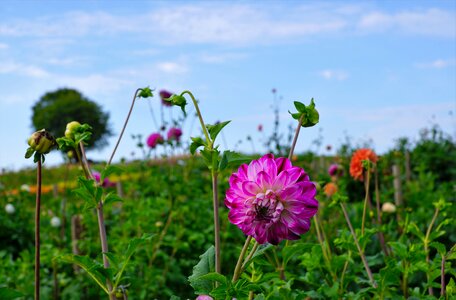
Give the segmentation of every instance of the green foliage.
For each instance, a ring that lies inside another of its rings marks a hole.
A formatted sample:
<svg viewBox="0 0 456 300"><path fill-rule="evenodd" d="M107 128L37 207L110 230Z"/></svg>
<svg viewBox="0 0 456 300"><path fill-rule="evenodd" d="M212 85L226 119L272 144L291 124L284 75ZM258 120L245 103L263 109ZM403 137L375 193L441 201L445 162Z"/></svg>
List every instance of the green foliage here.
<svg viewBox="0 0 456 300"><path fill-rule="evenodd" d="M93 128L93 134L88 142L88 148L95 148L99 149L107 145L107 139L111 133L108 126L109 114L103 111L99 105L83 96L81 93L73 89L66 88L46 93L39 100L32 108L33 112L32 121L33 127L37 130L44 128L50 131L53 136L62 136L65 130L66 124L72 121L77 121L81 123L89 123Z"/></svg>

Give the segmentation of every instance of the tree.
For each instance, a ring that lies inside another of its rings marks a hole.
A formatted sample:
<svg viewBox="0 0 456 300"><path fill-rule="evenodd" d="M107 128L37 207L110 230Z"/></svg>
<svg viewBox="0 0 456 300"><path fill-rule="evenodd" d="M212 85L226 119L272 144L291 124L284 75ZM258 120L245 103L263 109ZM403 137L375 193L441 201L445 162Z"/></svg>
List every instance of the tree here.
<svg viewBox="0 0 456 300"><path fill-rule="evenodd" d="M101 106L85 97L77 90L67 88L63 88L55 91L46 93L39 100L32 108L33 112L32 121L35 130L39 130L44 128L49 131L56 137L63 136L67 123L73 121L77 121L82 124L87 123L93 128L93 134L87 149L100 149L107 145L107 138L112 134L108 126L109 113L103 112Z"/></svg>

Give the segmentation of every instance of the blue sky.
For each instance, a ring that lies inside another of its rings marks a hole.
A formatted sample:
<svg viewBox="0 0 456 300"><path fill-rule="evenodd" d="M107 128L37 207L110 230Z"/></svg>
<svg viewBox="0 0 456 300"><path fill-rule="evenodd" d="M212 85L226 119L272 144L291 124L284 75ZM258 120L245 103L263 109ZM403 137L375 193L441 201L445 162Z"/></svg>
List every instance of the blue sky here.
<svg viewBox="0 0 456 300"><path fill-rule="evenodd" d="M244 140L239 149L247 151L252 149L244 139L250 134L256 142L256 151L261 149L257 124L263 124L266 136L271 133L273 121L271 88L275 88L282 99L280 103L282 132L286 132L291 119L288 114L296 100L306 103L314 97L322 119L317 127L303 130L297 148L298 152L310 149L320 130L323 137L323 145L330 144L336 147L349 135L355 144L372 140L372 145L379 153L392 147L396 138L406 136L416 139L420 129L435 122L454 137L456 130L456 1L251 1L16 1L2 0L0 4L0 148L0 168L32 167L32 162L24 159L27 138L31 133L31 107L44 93L64 87L75 88L110 112L113 132L118 134L124 121L134 89L145 86L177 92L190 89L199 100L206 122L211 123L220 120L233 120L224 133L228 148L233 148L238 140ZM147 103L138 101L116 158L130 157L133 150L139 155L130 134L147 135L156 130ZM115 142L115 135L107 148L89 153L89 157L106 160ZM189 120L184 130L184 141L200 132L195 125L190 133ZM47 158L50 165L61 161L60 155L52 152ZM152 98L155 113L159 110L159 98ZM174 108L173 116L180 112Z"/></svg>

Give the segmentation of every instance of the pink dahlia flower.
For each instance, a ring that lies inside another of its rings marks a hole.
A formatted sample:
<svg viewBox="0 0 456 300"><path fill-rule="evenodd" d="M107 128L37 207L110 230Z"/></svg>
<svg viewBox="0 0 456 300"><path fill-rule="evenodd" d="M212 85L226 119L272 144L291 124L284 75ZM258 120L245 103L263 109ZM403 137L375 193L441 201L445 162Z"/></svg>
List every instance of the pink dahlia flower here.
<svg viewBox="0 0 456 300"><path fill-rule="evenodd" d="M328 174L331 176L342 176L343 174L343 169L340 165L336 164L331 164L329 168L328 169Z"/></svg>
<svg viewBox="0 0 456 300"><path fill-rule="evenodd" d="M173 127L171 128L170 128L167 134L167 137L169 141L176 140L178 143L182 134L182 130L179 128Z"/></svg>
<svg viewBox="0 0 456 300"><path fill-rule="evenodd" d="M104 178L103 183L100 185L103 187L113 187L117 184L115 182L111 182L108 178ZM93 171L92 174L95 180L99 183L101 179L101 176L99 172L95 171Z"/></svg>
<svg viewBox="0 0 456 300"><path fill-rule="evenodd" d="M161 99L163 105L168 106L172 106L172 103L168 101L163 100L169 98L174 94L166 90L161 90L159 93L159 95Z"/></svg>
<svg viewBox="0 0 456 300"><path fill-rule="evenodd" d="M228 217L231 223L235 224L247 235L254 237L258 243L263 244L267 242L276 245L283 239L296 240L310 229L310 218L314 216L318 209L318 203L315 198L316 192L316 185L310 181L308 176L302 168L292 166L290 160L282 157L276 158L270 153L257 160L253 160L249 165L245 164L241 165L236 173L232 174L229 181L230 187L226 193L225 204L230 210Z"/></svg>
<svg viewBox="0 0 456 300"><path fill-rule="evenodd" d="M164 141L164 140L163 136L159 133L152 133L147 139L147 145L151 148L155 148L158 144L162 144Z"/></svg>

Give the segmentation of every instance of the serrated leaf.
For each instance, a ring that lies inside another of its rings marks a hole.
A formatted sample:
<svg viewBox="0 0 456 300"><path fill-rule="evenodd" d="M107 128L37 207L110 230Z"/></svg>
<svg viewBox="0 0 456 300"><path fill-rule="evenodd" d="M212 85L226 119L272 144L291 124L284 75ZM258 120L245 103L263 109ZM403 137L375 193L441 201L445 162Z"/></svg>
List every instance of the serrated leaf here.
<svg viewBox="0 0 456 300"><path fill-rule="evenodd" d="M406 245L400 242L389 242L388 244L390 245L394 253L399 256L399 258L403 259L407 258L408 254Z"/></svg>
<svg viewBox="0 0 456 300"><path fill-rule="evenodd" d="M219 170L222 170L229 166L236 166L243 163L249 162L253 159L249 156L248 156L232 151L228 150L223 152L222 157L219 164Z"/></svg>
<svg viewBox="0 0 456 300"><path fill-rule="evenodd" d="M105 205L111 204L115 202L123 202L122 198L117 195L117 194L113 192L109 192L104 198L103 203Z"/></svg>
<svg viewBox="0 0 456 300"><path fill-rule="evenodd" d="M294 101L295 108L296 108L298 112L303 113L307 112L306 111L306 107L303 103L296 101Z"/></svg>
<svg viewBox="0 0 456 300"><path fill-rule="evenodd" d="M448 253L447 252L446 260L451 260L456 259L456 244L454 245L453 245Z"/></svg>
<svg viewBox="0 0 456 300"><path fill-rule="evenodd" d="M114 165L110 165L101 171L100 176L100 182L103 182L105 178L106 178L113 174L118 174L123 172L125 170L122 168Z"/></svg>
<svg viewBox="0 0 456 300"><path fill-rule="evenodd" d="M216 138L220 132L225 126L231 122L232 121L224 121L226 122L221 122L214 125L212 125L206 124L206 128L208 129L209 133L210 136L213 142L214 142Z"/></svg>
<svg viewBox="0 0 456 300"><path fill-rule="evenodd" d="M0 299L9 300L11 300L19 298L25 296L22 293L12 289L4 287L1 287L0 290Z"/></svg>
<svg viewBox="0 0 456 300"><path fill-rule="evenodd" d="M202 276L214 272L215 266L215 249L212 245L205 253L200 256L200 260L196 266L194 266L192 274L188 279L191 285L194 289L196 294L208 294L212 289L212 281L208 280L197 280Z"/></svg>
<svg viewBox="0 0 456 300"><path fill-rule="evenodd" d="M56 259L65 262L75 264L84 269L95 282L109 295L109 292L105 284L108 279L112 281L112 276L109 269L105 269L101 264L92 260L86 256L81 256L70 254L62 255L57 257Z"/></svg>
<svg viewBox="0 0 456 300"><path fill-rule="evenodd" d="M199 147L204 146L205 146L205 141L200 137L191 137L192 143L190 145L189 149L192 155L195 154L196 151Z"/></svg>
<svg viewBox="0 0 456 300"><path fill-rule="evenodd" d="M227 284L228 281L226 277L221 274L214 272L212 272L199 277L197 280L207 280L217 282L224 284Z"/></svg>
<svg viewBox="0 0 456 300"><path fill-rule="evenodd" d="M302 253L309 252L315 244L305 243L298 243L285 247L282 251L284 264L285 266L292 257L296 257L302 254Z"/></svg>
<svg viewBox="0 0 456 300"><path fill-rule="evenodd" d="M446 250L445 245L439 242L432 242L428 245L431 247L435 248L442 257L444 256L447 251Z"/></svg>
<svg viewBox="0 0 456 300"><path fill-rule="evenodd" d="M107 252L103 253L109 260L111 263L113 265L117 267L120 263L120 258L118 256L111 252Z"/></svg>

